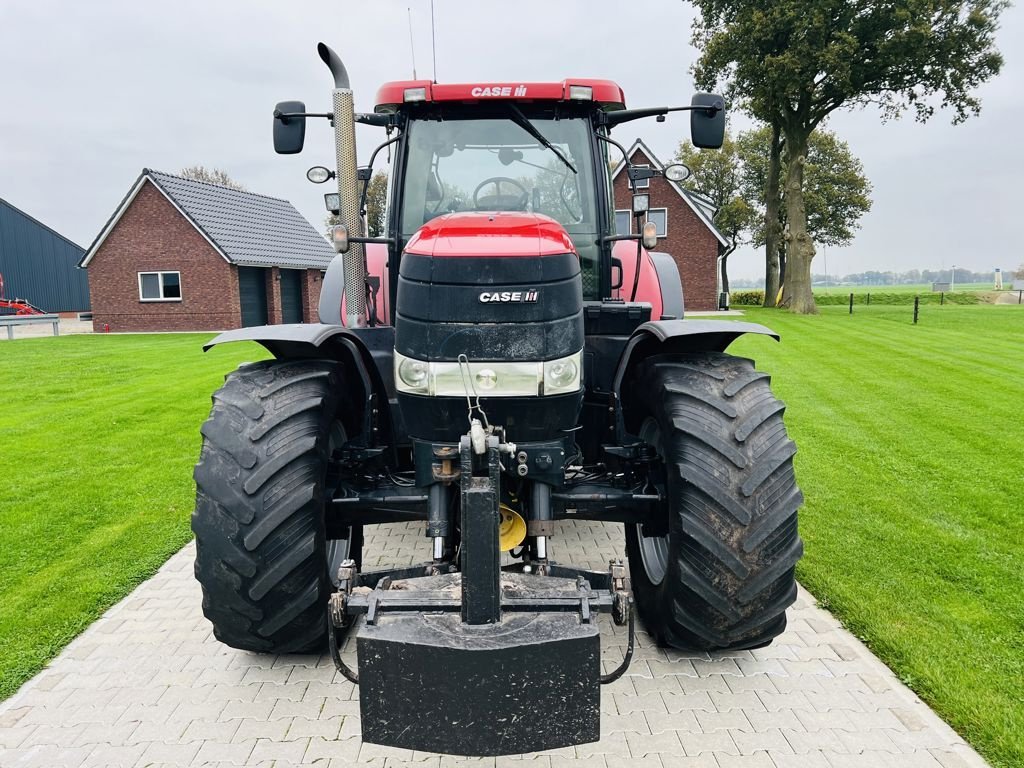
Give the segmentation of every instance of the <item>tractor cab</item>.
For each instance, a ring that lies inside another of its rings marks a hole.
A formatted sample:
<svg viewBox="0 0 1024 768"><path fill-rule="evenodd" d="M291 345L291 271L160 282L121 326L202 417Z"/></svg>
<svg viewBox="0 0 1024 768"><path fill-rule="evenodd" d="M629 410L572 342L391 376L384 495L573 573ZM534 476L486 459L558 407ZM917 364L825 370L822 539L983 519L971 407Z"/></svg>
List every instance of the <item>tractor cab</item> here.
<svg viewBox="0 0 1024 768"><path fill-rule="evenodd" d="M402 132L390 202L392 232L399 246L409 240L421 226L440 215L458 212L520 211L541 214L558 222L569 235L581 262L585 299L596 300L601 297L602 238L612 234L611 193L607 145L595 137L595 131L606 132L600 122L602 113L624 109L623 91L613 82L577 79L553 83L509 83L438 85L425 80L387 83L377 92L377 115L391 115Z"/></svg>

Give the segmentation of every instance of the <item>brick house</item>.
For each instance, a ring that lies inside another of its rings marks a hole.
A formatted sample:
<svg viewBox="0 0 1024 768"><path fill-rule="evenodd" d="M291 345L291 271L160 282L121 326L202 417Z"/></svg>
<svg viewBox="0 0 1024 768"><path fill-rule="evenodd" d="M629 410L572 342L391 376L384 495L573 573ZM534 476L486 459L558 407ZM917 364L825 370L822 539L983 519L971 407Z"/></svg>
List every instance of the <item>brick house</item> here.
<svg viewBox="0 0 1024 768"><path fill-rule="evenodd" d="M266 324L316 322L322 274L335 254L329 244L288 201L144 169L142 173L82 258L80 266L88 269L94 331L211 331Z"/></svg>
<svg viewBox="0 0 1024 768"><path fill-rule="evenodd" d="M687 311L713 311L719 308L719 289L718 257L729 243L713 224L714 208L710 201L661 176L637 182L638 191L650 194L649 219L655 221L659 235L658 251L670 254L678 266L682 280ZM631 212L632 193L630 189L624 163L620 163L613 173L616 227L620 234L628 234L635 225ZM663 169L663 164L641 140L637 139L627 153L633 165Z"/></svg>

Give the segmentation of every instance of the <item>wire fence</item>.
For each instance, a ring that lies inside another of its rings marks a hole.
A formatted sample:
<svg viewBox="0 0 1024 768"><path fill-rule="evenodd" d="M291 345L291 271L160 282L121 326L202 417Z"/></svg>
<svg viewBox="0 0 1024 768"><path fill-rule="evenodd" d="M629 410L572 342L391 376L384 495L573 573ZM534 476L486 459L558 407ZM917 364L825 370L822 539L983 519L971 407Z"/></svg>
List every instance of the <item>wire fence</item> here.
<svg viewBox="0 0 1024 768"><path fill-rule="evenodd" d="M907 291L889 292L883 290L876 292L849 292L815 293L815 301L819 308L828 308L829 312L845 311L852 315L867 311L874 315L884 312L888 319L909 321L916 324L922 320L922 308L950 306L970 306L994 303L1024 305L1024 290L1001 292L999 300L994 302L991 293L985 294L971 291L955 292L935 292L919 293ZM733 295L731 305L738 309L748 306L762 306L764 291L743 291Z"/></svg>

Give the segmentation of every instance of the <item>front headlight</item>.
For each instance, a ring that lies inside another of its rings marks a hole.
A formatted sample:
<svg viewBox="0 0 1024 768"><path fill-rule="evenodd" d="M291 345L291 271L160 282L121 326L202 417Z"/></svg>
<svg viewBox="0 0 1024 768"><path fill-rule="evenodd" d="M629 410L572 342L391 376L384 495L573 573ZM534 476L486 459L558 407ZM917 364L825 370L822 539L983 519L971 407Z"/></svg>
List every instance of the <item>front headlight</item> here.
<svg viewBox="0 0 1024 768"><path fill-rule="evenodd" d="M405 391L415 392L424 394L428 392L429 374L429 363L409 358L402 358L397 367L399 381L406 386L398 388Z"/></svg>
<svg viewBox="0 0 1024 768"><path fill-rule="evenodd" d="M401 392L425 395L463 397L476 391L476 395L488 397L531 397L571 393L581 389L581 370L582 352L558 359L544 362L498 361L472 361L462 364L455 362L429 362L406 357L396 351L394 358L396 389Z"/></svg>
<svg viewBox="0 0 1024 768"><path fill-rule="evenodd" d="M557 394L574 391L580 389L580 370L577 355L544 363L544 395Z"/></svg>

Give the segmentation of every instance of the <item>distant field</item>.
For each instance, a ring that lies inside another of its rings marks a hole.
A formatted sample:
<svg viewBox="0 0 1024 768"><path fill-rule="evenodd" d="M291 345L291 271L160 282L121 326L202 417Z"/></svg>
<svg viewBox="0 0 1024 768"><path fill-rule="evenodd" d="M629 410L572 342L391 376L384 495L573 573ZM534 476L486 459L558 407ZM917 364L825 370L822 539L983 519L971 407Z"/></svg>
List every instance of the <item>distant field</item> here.
<svg viewBox="0 0 1024 768"><path fill-rule="evenodd" d="M79 335L0 342L4 386L0 409L0 444L3 448L3 480L0 484L0 700L10 695L95 618L148 576L190 539L189 516L195 499L191 473L200 448L199 426L209 410L211 394L239 361L262 359L267 354L252 344L232 345L203 354L201 346L207 337L199 335L108 336Z"/></svg>
<svg viewBox="0 0 1024 768"><path fill-rule="evenodd" d="M837 294L842 295L870 293L932 293L932 283L922 284L892 285L876 285L872 286L856 285L831 285L827 288L821 285L814 285L814 294ZM993 291L994 287L994 282L972 283L959 283L955 285L956 292Z"/></svg>
<svg viewBox="0 0 1024 768"><path fill-rule="evenodd" d="M1024 306L924 306L917 327L906 307L870 306L848 315L845 306L822 307L820 316L796 316L781 310L748 309L744 319L764 323L782 334L781 345L752 338L740 340L729 350L756 358L759 367L772 373L774 390L787 403L786 422L799 447L796 472L807 499L800 522L807 549L797 574L808 589L996 766L1024 766L1024 432L1019 421L1024 410Z"/></svg>

